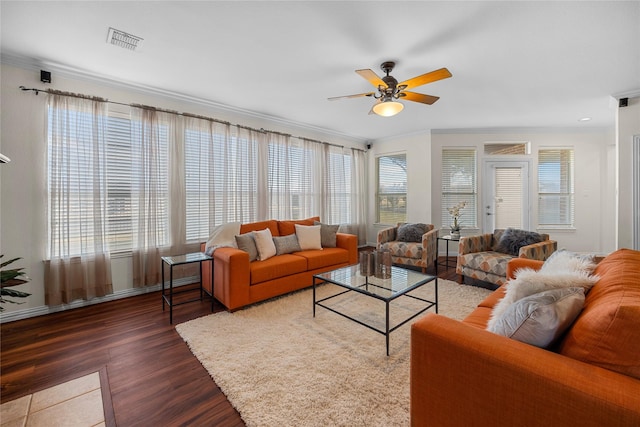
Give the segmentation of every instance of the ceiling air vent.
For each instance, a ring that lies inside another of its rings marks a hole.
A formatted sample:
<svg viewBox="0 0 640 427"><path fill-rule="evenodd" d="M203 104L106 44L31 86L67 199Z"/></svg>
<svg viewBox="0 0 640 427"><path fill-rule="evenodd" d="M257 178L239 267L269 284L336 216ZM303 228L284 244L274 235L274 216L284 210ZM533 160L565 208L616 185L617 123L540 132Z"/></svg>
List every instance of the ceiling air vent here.
<svg viewBox="0 0 640 427"><path fill-rule="evenodd" d="M143 40L141 37L135 36L122 31L110 27L108 34L107 43L124 48L131 50L135 50L138 48L140 48Z"/></svg>

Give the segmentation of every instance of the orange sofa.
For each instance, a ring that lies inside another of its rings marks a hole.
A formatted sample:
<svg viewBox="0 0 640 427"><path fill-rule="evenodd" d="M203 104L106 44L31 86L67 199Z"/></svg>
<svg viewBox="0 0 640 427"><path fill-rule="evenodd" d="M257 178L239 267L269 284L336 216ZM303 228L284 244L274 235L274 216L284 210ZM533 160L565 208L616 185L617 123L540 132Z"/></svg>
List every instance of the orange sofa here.
<svg viewBox="0 0 640 427"><path fill-rule="evenodd" d="M263 261L258 260L250 262L248 253L239 249L228 247L217 248L213 254L214 262L214 297L228 309L232 311L248 305L297 290L312 286L312 275L358 263L357 235L336 233L336 248L326 247L321 250L310 250L278 255ZM283 236L295 233L295 224L312 225L320 219L316 217L303 220L291 221L271 220L242 224L240 230L241 234L268 228L273 236ZM211 280L210 263L202 263L203 287L211 292ZM205 243L200 250L205 251Z"/></svg>
<svg viewBox="0 0 640 427"><path fill-rule="evenodd" d="M492 308L504 294L504 285L490 295L462 322L430 313L411 326L411 425L416 426L631 426L640 426L640 252L622 248L604 258L593 272L601 278L587 294L582 312L552 350L540 348L485 331ZM513 278L514 271L523 267L540 268L542 261L517 258L509 262L508 277Z"/></svg>

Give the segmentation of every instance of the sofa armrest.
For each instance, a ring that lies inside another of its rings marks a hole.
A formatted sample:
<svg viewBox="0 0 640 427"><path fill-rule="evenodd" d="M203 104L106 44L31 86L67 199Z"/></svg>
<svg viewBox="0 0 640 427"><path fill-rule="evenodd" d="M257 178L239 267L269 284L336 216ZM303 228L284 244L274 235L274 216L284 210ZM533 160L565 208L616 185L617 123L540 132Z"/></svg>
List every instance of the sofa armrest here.
<svg viewBox="0 0 640 427"><path fill-rule="evenodd" d="M217 249L213 254L214 262L214 295L216 299L226 306L230 311L250 304L250 265L248 253L239 249L228 247L222 247Z"/></svg>
<svg viewBox="0 0 640 427"><path fill-rule="evenodd" d="M513 279L517 270L524 268L529 268L535 270L539 270L542 266L544 262L539 260L535 260L526 258L513 258L508 262L507 267L506 275L507 279Z"/></svg>
<svg viewBox="0 0 640 427"><path fill-rule="evenodd" d="M545 240L545 241L529 245L522 246L519 251L519 257L523 258L534 259L543 261L547 259L557 248L557 242L552 240Z"/></svg>
<svg viewBox="0 0 640 427"><path fill-rule="evenodd" d="M491 251L492 249L492 243L493 235L489 233L484 234L471 236L465 236L460 238L458 252L459 255L463 255L476 252Z"/></svg>
<svg viewBox="0 0 640 427"><path fill-rule="evenodd" d="M422 244L423 248L422 255L422 260L424 265L427 266L435 262L437 258L438 248L437 241L439 230L435 228L422 235Z"/></svg>
<svg viewBox="0 0 640 427"><path fill-rule="evenodd" d="M356 235L352 234L340 233L336 233L336 246L340 248L346 249L349 253L349 259L348 261L349 265L358 264L358 239Z"/></svg>
<svg viewBox="0 0 640 427"><path fill-rule="evenodd" d="M544 426L559 425L594 426L621 426L640 425L640 382L636 379L494 334L446 317L431 313L414 323L411 330L411 366L410 377L412 425L483 426L493 425L516 426Z"/></svg>

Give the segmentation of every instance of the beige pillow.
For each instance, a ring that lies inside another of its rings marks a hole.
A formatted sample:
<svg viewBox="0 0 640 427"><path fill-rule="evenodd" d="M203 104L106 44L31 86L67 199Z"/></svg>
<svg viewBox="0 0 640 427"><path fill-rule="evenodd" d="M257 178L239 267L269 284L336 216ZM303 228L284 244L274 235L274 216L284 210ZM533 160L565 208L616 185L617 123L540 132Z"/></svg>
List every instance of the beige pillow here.
<svg viewBox="0 0 640 427"><path fill-rule="evenodd" d="M491 332L539 347L545 348L551 344L569 328L582 310L585 298L583 287L571 287L550 290L531 295L519 300L508 308L501 317L497 319L493 326L487 329Z"/></svg>
<svg viewBox="0 0 640 427"><path fill-rule="evenodd" d="M295 224L296 234L301 250L322 250L321 239L321 225L307 226Z"/></svg>
<svg viewBox="0 0 640 427"><path fill-rule="evenodd" d="M257 231L252 231L258 253L258 260L266 260L276 255L276 248L272 236L271 232L267 227L265 230Z"/></svg>

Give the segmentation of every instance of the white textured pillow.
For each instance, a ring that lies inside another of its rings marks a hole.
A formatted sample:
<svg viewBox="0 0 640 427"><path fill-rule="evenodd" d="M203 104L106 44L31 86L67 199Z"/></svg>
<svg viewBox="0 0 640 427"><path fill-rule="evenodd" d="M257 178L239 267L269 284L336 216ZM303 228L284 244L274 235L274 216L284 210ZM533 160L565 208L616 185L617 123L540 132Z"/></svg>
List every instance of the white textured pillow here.
<svg viewBox="0 0 640 427"><path fill-rule="evenodd" d="M301 250L315 250L313 249L322 250L321 239L321 225L307 226L302 225L298 224L295 224L296 235L298 240Z"/></svg>
<svg viewBox="0 0 640 427"><path fill-rule="evenodd" d="M585 272L573 272L571 271L548 273L541 270L537 271L528 268L524 268L517 271L515 279L509 280L506 285L505 295L494 307L488 323L488 329L493 327L496 320L515 302L530 295L536 294L543 291L554 289L572 287L583 287L586 293L599 279L599 277Z"/></svg>
<svg viewBox="0 0 640 427"><path fill-rule="evenodd" d="M266 228L265 230L257 231L253 231L253 235L256 245L258 252L258 260L266 260L276 255L276 248L272 236L270 229Z"/></svg>
<svg viewBox="0 0 640 427"><path fill-rule="evenodd" d="M551 344L567 330L577 317L583 308L585 298L582 286L549 290L528 296L511 305L502 316L498 318L492 327L487 329L491 332L533 345L544 348Z"/></svg>
<svg viewBox="0 0 640 427"><path fill-rule="evenodd" d="M235 236L240 233L241 222L231 222L214 227L208 240L205 245L205 253L210 256L216 248L223 247L237 247Z"/></svg>
<svg viewBox="0 0 640 427"><path fill-rule="evenodd" d="M591 274L596 266L595 262L593 260L593 255L583 255L562 249L552 253L548 259L544 263L540 269L540 271L548 274L555 273L571 272Z"/></svg>

